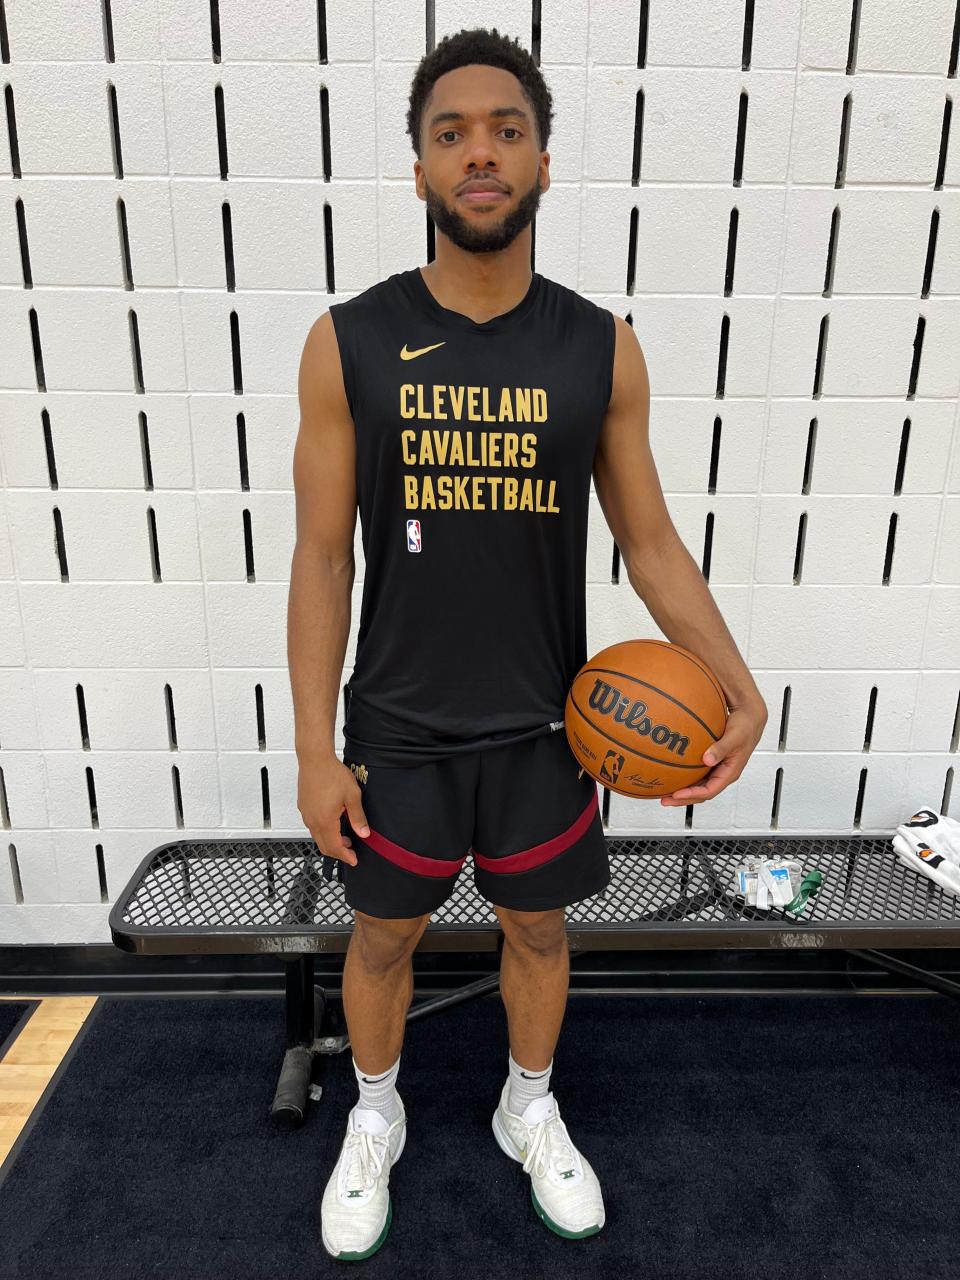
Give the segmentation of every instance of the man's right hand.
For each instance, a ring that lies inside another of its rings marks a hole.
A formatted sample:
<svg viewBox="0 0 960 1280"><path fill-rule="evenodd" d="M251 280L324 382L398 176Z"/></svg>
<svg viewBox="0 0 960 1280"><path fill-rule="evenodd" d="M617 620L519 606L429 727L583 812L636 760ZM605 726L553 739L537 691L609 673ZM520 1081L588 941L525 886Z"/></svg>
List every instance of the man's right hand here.
<svg viewBox="0 0 960 1280"><path fill-rule="evenodd" d="M297 805L303 820L322 854L356 866L357 860L350 839L342 834L340 828L340 816L345 809L351 826L363 839L370 834L362 805L361 790L351 770L334 755L330 758L301 760L299 765Z"/></svg>

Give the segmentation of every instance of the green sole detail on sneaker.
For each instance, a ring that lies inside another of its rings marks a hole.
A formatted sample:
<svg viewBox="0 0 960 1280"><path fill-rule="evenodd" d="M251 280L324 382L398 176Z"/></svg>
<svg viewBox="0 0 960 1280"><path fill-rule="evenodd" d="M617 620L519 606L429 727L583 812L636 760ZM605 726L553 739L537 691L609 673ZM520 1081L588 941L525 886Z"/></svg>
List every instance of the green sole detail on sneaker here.
<svg viewBox="0 0 960 1280"><path fill-rule="evenodd" d="M579 1239L588 1237L598 1233L601 1229L600 1225L593 1225L578 1232L572 1232L561 1227L552 1220L539 1203L531 1184L531 1198L537 1214L547 1227L563 1238L572 1239Z"/></svg>
<svg viewBox="0 0 960 1280"><path fill-rule="evenodd" d="M338 1261L351 1261L365 1259L377 1251L383 1244L392 1221L392 1198L388 1203L388 1213L383 1229L375 1242L367 1249L363 1251L344 1251L332 1256Z"/></svg>

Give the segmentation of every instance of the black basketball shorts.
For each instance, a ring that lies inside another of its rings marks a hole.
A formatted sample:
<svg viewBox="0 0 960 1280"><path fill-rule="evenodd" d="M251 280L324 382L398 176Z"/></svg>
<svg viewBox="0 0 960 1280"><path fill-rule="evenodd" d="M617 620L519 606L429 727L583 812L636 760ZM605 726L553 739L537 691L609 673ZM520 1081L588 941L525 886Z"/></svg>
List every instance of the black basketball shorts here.
<svg viewBox="0 0 960 1280"><path fill-rule="evenodd" d="M599 806L598 784L578 765L562 729L539 736L413 766L369 765L348 749L343 759L359 782L370 835L363 840L353 828L345 810L341 815L341 833L351 841L357 866L338 860L335 865L349 906L376 918L412 918L434 912L451 896L467 857L473 855L473 879L480 896L507 909L536 912L572 905L604 890L611 877Z"/></svg>

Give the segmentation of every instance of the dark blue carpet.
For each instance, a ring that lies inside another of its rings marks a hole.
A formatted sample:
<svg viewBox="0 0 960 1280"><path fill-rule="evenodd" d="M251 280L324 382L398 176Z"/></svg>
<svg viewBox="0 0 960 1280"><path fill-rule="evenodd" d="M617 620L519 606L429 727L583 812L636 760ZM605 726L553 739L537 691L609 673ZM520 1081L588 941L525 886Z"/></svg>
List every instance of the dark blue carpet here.
<svg viewBox="0 0 960 1280"><path fill-rule="evenodd" d="M15 1042L15 1031L18 1035L28 1019L25 1015L32 1012L37 1006L39 1002L35 1000L5 1000L0 1000L0 1058L4 1055L11 1044Z"/></svg>
<svg viewBox="0 0 960 1280"><path fill-rule="evenodd" d="M578 1242L555 1237L535 1216L526 1175L498 1149L489 1126L507 1066L506 1020L499 997L470 1002L413 1023L408 1029L398 1081L410 1122L407 1146L391 1177L395 1219L379 1253L358 1263L335 1263L319 1240L319 1202L357 1092L349 1052L331 1061L324 1094L301 1131L275 1132L268 1115L281 1058L283 1015L281 998L103 1000L23 1146L0 1176L0 1274L7 1280L133 1280L152 1275L171 1280L305 1280L355 1269L373 1280L572 1277L655 1277L659 1280L946 1280L958 1275L957 1152L960 1145L960 1004L942 996L571 997L551 1081L572 1136L594 1165L604 1190L608 1221L600 1235Z"/></svg>

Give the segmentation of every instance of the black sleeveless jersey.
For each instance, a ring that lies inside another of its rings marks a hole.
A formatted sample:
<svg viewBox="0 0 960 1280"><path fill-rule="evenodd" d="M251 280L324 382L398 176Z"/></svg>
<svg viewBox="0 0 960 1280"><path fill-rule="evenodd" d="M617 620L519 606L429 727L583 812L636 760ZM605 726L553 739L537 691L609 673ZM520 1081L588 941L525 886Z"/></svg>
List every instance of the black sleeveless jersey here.
<svg viewBox="0 0 960 1280"><path fill-rule="evenodd" d="M369 764L415 764L562 729L566 694L586 659L585 570L589 495L595 447L612 388L615 329L614 314L534 271L526 296L508 311L482 323L438 304L418 267L392 275L353 298L330 306L356 438L356 484L365 565L356 654L346 693L344 740L351 757Z"/></svg>

